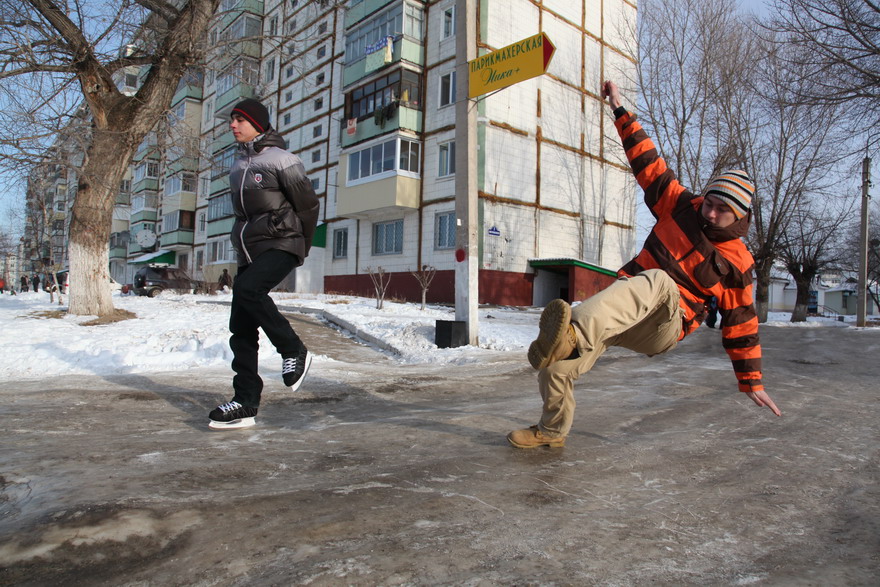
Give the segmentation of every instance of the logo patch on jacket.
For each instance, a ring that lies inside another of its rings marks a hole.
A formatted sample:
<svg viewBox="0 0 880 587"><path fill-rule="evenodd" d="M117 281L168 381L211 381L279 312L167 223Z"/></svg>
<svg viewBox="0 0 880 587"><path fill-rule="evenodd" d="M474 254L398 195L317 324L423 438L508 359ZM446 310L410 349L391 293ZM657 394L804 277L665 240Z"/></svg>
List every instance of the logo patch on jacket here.
<svg viewBox="0 0 880 587"><path fill-rule="evenodd" d="M263 177L261 173L254 173L254 178L255 182L259 184L263 182L262 181Z"/></svg>

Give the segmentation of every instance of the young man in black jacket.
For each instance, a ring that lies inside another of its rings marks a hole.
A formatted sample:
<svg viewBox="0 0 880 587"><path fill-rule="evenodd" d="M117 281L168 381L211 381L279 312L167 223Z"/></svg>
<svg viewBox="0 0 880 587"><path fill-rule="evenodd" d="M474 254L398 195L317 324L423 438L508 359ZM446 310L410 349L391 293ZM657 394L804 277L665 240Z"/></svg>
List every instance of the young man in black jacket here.
<svg viewBox="0 0 880 587"><path fill-rule="evenodd" d="M267 109L255 99L245 99L232 109L230 127L239 146L239 153L230 170L231 195L236 219L231 232L231 240L238 257L238 272L234 282L230 321L234 398L211 411L209 426L214 429L232 429L254 426L264 382L258 374L258 329L260 327L283 358L282 373L284 383L296 391L302 385L311 364L311 354L287 321L280 313L268 293L296 267L302 265L310 249L319 213L319 203L300 158L285 150L284 140L271 126Z"/></svg>

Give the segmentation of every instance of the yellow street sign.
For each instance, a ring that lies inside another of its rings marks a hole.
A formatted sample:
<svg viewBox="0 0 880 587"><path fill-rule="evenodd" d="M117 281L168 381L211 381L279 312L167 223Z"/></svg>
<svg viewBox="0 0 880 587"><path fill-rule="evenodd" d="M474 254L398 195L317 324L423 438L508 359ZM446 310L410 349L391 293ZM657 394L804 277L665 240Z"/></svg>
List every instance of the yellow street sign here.
<svg viewBox="0 0 880 587"><path fill-rule="evenodd" d="M498 90L545 73L555 51L555 47L545 33L540 33L474 59L468 62L469 74L468 97L472 98L493 91Z"/></svg>

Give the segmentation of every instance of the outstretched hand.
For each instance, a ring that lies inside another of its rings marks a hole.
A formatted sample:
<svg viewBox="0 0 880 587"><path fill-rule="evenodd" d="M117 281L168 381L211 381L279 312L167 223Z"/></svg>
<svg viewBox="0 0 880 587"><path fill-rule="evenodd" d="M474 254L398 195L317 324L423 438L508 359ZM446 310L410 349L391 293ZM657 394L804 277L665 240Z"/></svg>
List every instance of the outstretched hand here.
<svg viewBox="0 0 880 587"><path fill-rule="evenodd" d="M763 391L747 392L747 394L755 404L761 407L767 407L777 416L781 416L781 412L766 392L762 390Z"/></svg>
<svg viewBox="0 0 880 587"><path fill-rule="evenodd" d="M602 99L607 98L612 109L615 109L621 106L621 100L618 86L613 81L605 81L602 86L601 93Z"/></svg>

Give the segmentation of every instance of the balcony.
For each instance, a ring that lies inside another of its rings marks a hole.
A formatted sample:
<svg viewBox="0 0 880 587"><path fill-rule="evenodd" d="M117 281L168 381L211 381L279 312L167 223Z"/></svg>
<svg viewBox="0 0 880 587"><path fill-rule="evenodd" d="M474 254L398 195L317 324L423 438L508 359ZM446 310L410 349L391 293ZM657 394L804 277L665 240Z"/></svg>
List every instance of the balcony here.
<svg viewBox="0 0 880 587"><path fill-rule="evenodd" d="M240 100L247 98L255 98L256 94L253 85L242 83L236 83L233 87L216 97L215 110L218 117L221 113L222 109Z"/></svg>
<svg viewBox="0 0 880 587"><path fill-rule="evenodd" d="M341 122L342 131L341 144L343 148L353 145L377 136L401 129L418 133L422 133L422 111L402 106L393 109L393 114L381 121L377 116L370 116L358 122L355 134L348 134L345 120Z"/></svg>
<svg viewBox="0 0 880 587"><path fill-rule="evenodd" d="M159 245L162 248L178 245L192 245L194 241L194 231L191 229L182 229L164 233L160 236Z"/></svg>
<svg viewBox="0 0 880 587"><path fill-rule="evenodd" d="M355 6L348 8L345 13L345 21L344 25L346 29L362 20L367 16L376 12L380 9L395 2L399 2L399 0L365 0Z"/></svg>
<svg viewBox="0 0 880 587"><path fill-rule="evenodd" d="M231 216L211 221L208 221L207 228L207 237L213 237L223 235L229 235L236 218Z"/></svg>
<svg viewBox="0 0 880 587"><path fill-rule="evenodd" d="M223 15L220 20L220 30L224 29L239 17L243 12L248 12L261 17L263 16L264 8L264 0L241 0L234 8Z"/></svg>
<svg viewBox="0 0 880 587"><path fill-rule="evenodd" d="M417 209L419 204L419 197L421 180L396 174L390 177L360 184L352 187L340 186L337 191L337 215L349 218L365 218L380 212L386 212ZM340 177L345 177L346 169L341 169ZM346 165L340 163L341 168Z"/></svg>
<svg viewBox="0 0 880 587"><path fill-rule="evenodd" d="M171 102L172 107L176 105L185 99L189 98L189 99L201 101L203 97L203 84L201 80L181 84L174 95Z"/></svg>
<svg viewBox="0 0 880 587"><path fill-rule="evenodd" d="M145 209L136 212L132 212L130 219L130 224L133 225L139 222L154 222L158 219L158 215L157 210L153 209Z"/></svg>
<svg viewBox="0 0 880 587"><path fill-rule="evenodd" d="M425 63L425 51L423 46L409 37L400 36L394 39L392 50L392 58L390 62L386 63L375 69L368 69L369 57L363 57L345 66L343 72L343 86L347 87L368 75L399 62L404 61L421 66Z"/></svg>

